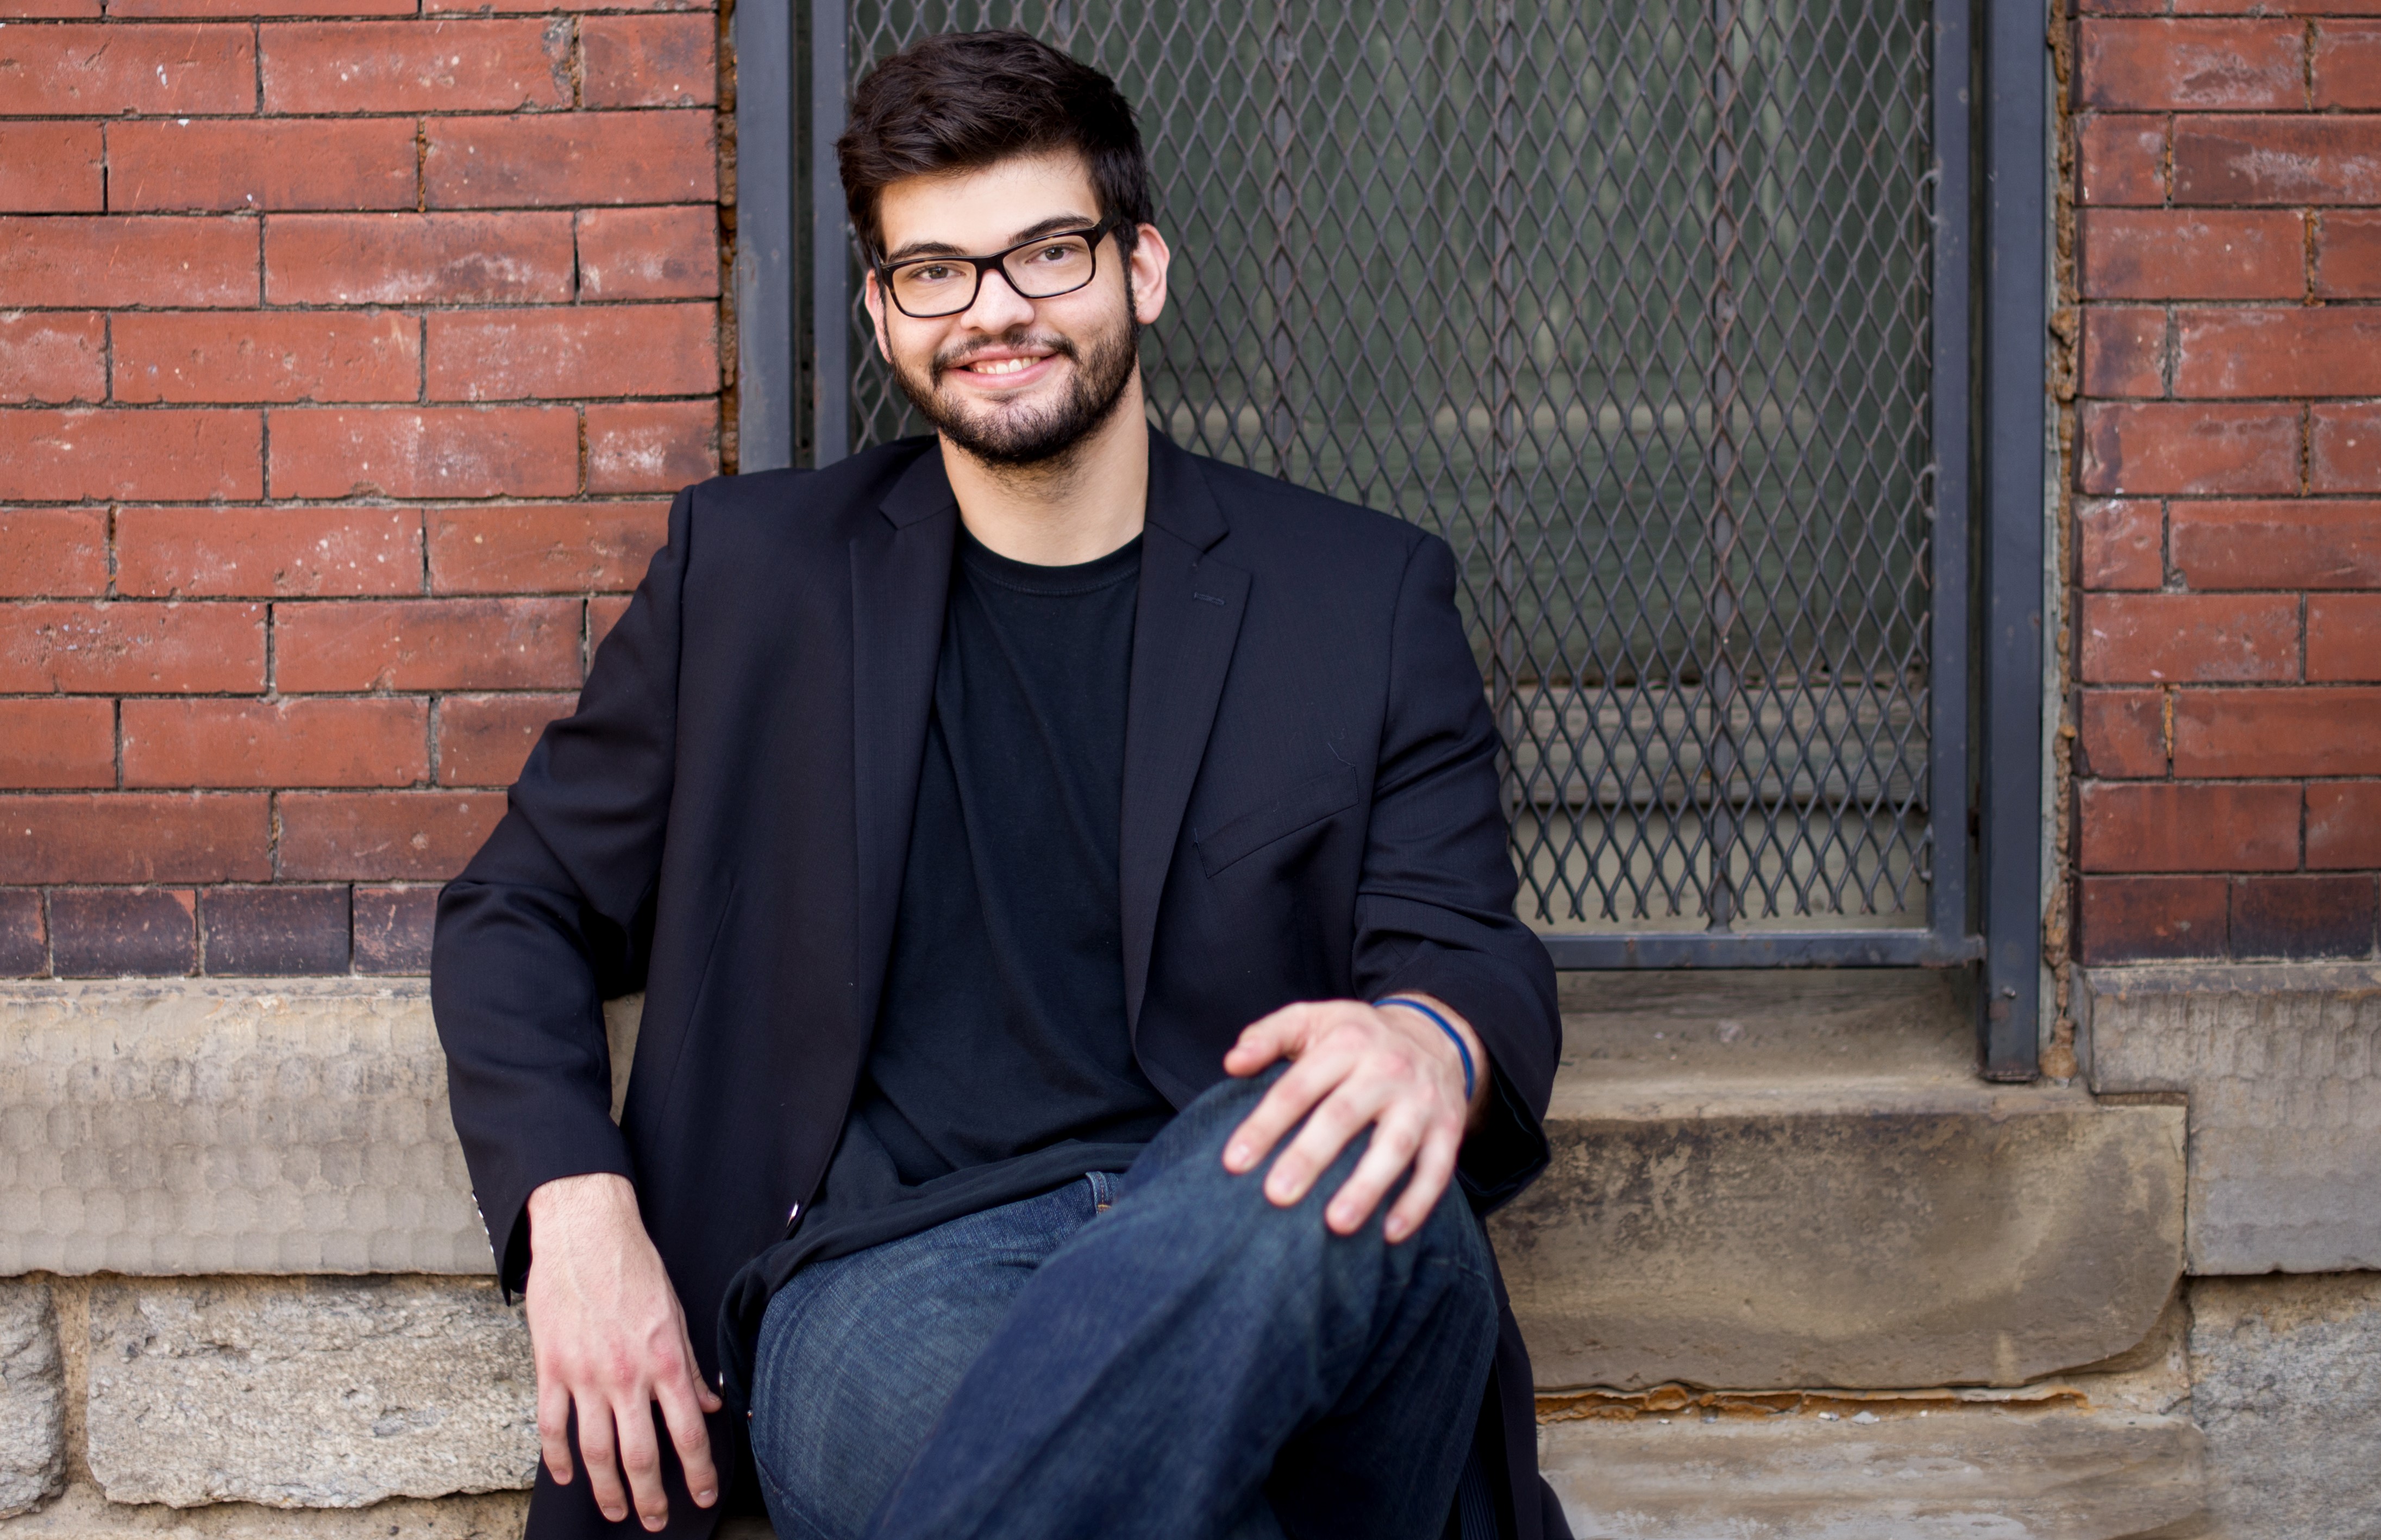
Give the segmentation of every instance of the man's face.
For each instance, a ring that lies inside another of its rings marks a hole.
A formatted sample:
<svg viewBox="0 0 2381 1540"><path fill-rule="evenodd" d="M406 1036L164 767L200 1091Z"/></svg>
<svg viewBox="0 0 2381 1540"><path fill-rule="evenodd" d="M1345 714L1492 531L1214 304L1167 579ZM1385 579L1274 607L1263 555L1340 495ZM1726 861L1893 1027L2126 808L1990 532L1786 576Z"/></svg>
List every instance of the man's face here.
<svg viewBox="0 0 2381 1540"><path fill-rule="evenodd" d="M868 275L866 299L880 346L904 391L941 433L975 458L997 465L1028 466L1056 459L1114 416L1137 376L1137 332L1163 310L1167 253L1154 226L1143 225L1129 262L1121 259L1114 232L1099 240L1092 282L1073 291L1043 299L1022 298L997 269L984 274L971 305L958 313L922 320L891 304L875 273ZM1099 223L1099 206L1086 164L1079 154L1017 157L977 170L905 179L884 189L879 204L886 264L929 256L990 255L1040 236L1088 228Z"/></svg>

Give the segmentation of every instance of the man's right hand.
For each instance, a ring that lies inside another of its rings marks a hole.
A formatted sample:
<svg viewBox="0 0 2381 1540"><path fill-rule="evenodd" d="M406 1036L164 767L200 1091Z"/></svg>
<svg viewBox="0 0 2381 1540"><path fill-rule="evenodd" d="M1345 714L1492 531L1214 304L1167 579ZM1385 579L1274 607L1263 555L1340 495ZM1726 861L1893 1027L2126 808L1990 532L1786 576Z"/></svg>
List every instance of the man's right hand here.
<svg viewBox="0 0 2381 1540"><path fill-rule="evenodd" d="M702 1381L680 1304L641 1221L633 1188L617 1174L596 1173L550 1180L531 1193L531 1260L525 1294L537 1375L537 1421L543 1460L557 1485L574 1477L568 1418L576 1411L579 1444L595 1500L607 1520L624 1520L630 1499L646 1531L659 1531L668 1517L652 1408L658 1401L696 1505L708 1508L716 1501L717 1481L703 1417L723 1403Z"/></svg>

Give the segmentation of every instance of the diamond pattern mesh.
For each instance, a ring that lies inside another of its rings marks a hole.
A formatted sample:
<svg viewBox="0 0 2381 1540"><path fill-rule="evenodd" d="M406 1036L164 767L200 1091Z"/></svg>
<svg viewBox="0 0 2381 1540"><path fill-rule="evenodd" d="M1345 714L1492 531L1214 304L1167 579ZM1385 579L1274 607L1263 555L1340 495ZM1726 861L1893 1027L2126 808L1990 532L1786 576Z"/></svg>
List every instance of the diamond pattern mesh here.
<svg viewBox="0 0 2381 1540"><path fill-rule="evenodd" d="M1405 517L1446 534L1464 561L1463 605L1508 754L1503 767L1526 919L1554 933L1923 925L1927 873L1927 618L1929 13L1927 0L1654 0L1633 6L1527 0L1083 5L1068 0L855 0L849 44L855 70L933 31L1019 26L1109 70L1137 105L1154 166L1160 221L1176 252L1171 308L1143 341L1151 419L1182 445ZM855 266L852 418L857 446L922 430L868 344Z"/></svg>

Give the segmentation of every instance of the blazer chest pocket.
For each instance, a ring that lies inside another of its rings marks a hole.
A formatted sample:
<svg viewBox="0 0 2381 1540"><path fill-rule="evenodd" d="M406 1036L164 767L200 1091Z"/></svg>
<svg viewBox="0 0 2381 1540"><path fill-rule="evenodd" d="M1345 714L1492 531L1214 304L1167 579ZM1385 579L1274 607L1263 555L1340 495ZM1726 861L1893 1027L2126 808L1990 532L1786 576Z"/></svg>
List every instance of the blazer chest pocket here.
<svg viewBox="0 0 2381 1540"><path fill-rule="evenodd" d="M1354 767L1343 765L1296 785L1271 801L1194 839L1203 866L1211 877L1267 845L1306 828L1352 806L1360 796L1360 779Z"/></svg>

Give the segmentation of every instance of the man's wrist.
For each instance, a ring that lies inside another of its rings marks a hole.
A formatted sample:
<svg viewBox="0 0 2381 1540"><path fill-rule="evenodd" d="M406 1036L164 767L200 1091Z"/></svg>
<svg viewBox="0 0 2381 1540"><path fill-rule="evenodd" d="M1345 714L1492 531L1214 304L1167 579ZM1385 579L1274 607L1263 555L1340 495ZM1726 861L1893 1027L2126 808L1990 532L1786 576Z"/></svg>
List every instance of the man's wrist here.
<svg viewBox="0 0 2381 1540"><path fill-rule="evenodd" d="M1476 1124L1486 1101L1490 1076L1486 1050L1468 1021L1444 1002L1422 992L1408 990L1374 1001L1375 1009L1401 1008L1410 1020L1418 1021L1427 1029L1429 1038L1438 1042L1445 1060L1452 1061L1463 1075L1467 1106L1467 1129Z"/></svg>

